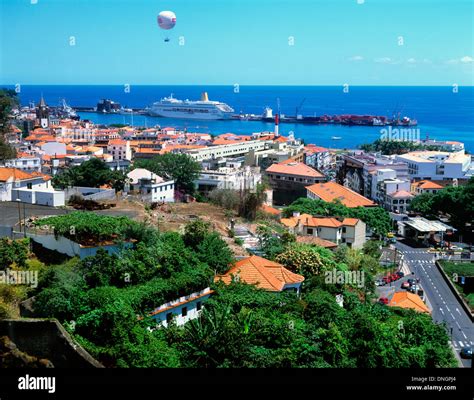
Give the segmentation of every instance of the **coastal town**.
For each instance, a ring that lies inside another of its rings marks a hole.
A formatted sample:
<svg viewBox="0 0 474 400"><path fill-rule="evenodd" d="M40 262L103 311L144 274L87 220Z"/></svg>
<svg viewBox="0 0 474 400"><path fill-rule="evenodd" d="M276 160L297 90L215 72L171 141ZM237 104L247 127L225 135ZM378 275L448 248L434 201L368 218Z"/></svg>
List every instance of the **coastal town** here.
<svg viewBox="0 0 474 400"><path fill-rule="evenodd" d="M355 367L439 367L471 367L474 341L474 252L473 243L474 162L460 141L382 139L355 149L327 148L304 142L285 131L276 114L272 131L214 135L181 130L172 126L143 127L120 124L106 126L55 112L41 97L34 107L22 107L13 91L3 90L0 154L0 279L0 361L9 366L242 367L348 366ZM50 344L67 335L60 354L52 350L56 345L38 350L35 346L35 328L38 335L50 335ZM371 331L370 348L349 346ZM312 348L305 353L295 349L295 336ZM374 325L382 326L387 338L384 344ZM33 318L54 318L53 327ZM19 333L32 323L28 338ZM385 355L392 350L397 353L397 361ZM333 334L342 348L334 348Z"/></svg>

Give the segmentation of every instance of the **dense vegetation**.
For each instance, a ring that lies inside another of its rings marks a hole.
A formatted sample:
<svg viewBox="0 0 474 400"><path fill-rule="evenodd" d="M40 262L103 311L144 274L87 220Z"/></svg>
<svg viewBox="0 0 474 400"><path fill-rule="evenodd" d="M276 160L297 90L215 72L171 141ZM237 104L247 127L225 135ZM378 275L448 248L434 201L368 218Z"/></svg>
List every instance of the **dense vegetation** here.
<svg viewBox="0 0 474 400"><path fill-rule="evenodd" d="M367 144L361 144L359 148L367 152L380 152L385 155L404 154L412 151L429 150L439 150L439 146L429 145L425 145L415 142L411 141L407 141L387 140L377 139L375 142Z"/></svg>
<svg viewBox="0 0 474 400"><path fill-rule="evenodd" d="M455 365L445 328L432 322L430 316L375 304L371 270L379 247L373 243L358 251L342 246L334 253L321 248L296 244L290 239L274 257L306 278L301 294L264 292L246 284L236 283L229 285L211 283L214 272L224 272L232 260L232 255L224 242L200 219L189 224L182 235L175 232L161 233L151 227L139 224L133 225L129 234L136 238L133 247L123 247L119 254L110 255L102 251L83 260L72 259L61 265L41 265L39 285L31 294L35 295L34 309L38 317L57 317L81 345L106 366L115 367L372 367L447 367ZM172 323L167 329L147 330L155 325L147 314L163 303L204 288L210 285L215 289L200 318L179 327ZM359 269L366 273L364 286L326 281L325 271ZM0 256L9 258L7 246L0 246ZM336 301L336 295L343 295L343 308Z"/></svg>
<svg viewBox="0 0 474 400"><path fill-rule="evenodd" d="M458 262L444 261L440 261L440 262L443 269L447 275L452 281L456 287L458 291L465 300L470 307L473 312L474 310L474 293L471 285L471 292L467 286L461 285L461 277L474 277L474 264L467 262Z"/></svg>
<svg viewBox="0 0 474 400"><path fill-rule="evenodd" d="M105 162L97 158L92 158L78 166L69 168L54 176L52 180L53 186L58 189L64 189L72 186L87 187L94 187L96 188L104 185L108 185L118 191L123 190L125 184L127 180L126 174L122 171L114 171L109 168Z"/></svg>
<svg viewBox="0 0 474 400"><path fill-rule="evenodd" d="M11 146L9 144L7 140L7 135L10 131L11 125L10 117L12 109L19 104L17 94L14 90L8 89L1 89L0 92L0 161L11 159L16 157L16 150Z"/></svg>
<svg viewBox="0 0 474 400"><path fill-rule="evenodd" d="M217 188L211 191L208 196L209 200L214 204L222 207L230 211L235 211L240 216L248 220L254 220L257 216L258 211L266 199L265 191L267 187L266 183L261 183L256 186L255 190L249 190L247 189L239 191L231 189L219 189Z"/></svg>
<svg viewBox="0 0 474 400"><path fill-rule="evenodd" d="M472 241L473 236L472 225L474 222L474 178L471 178L466 185L454 187L455 186L447 187L434 193L427 193L417 196L412 200L411 209L414 212L420 213L424 216L430 218L435 218L441 215L447 215L452 225L459 230L459 233L464 235L464 241L468 242Z"/></svg>
<svg viewBox="0 0 474 400"><path fill-rule="evenodd" d="M166 180L174 180L178 190L188 194L193 194L195 190L194 182L199 176L201 169L201 165L186 154L165 153L165 154L157 156L149 160L137 160L134 164L134 168L144 168L156 174Z"/></svg>
<svg viewBox="0 0 474 400"><path fill-rule="evenodd" d="M305 198L299 198L289 206L283 212L286 217L291 217L294 212L306 213L315 216L331 216L357 218L365 222L367 226L375 235L384 236L391 230L391 220L389 214L382 207L363 207L349 208L337 201L331 203L320 200L316 200Z"/></svg>
<svg viewBox="0 0 474 400"><path fill-rule="evenodd" d="M98 244L105 241L121 241L126 235L128 239L136 239L134 231L138 223L126 217L116 217L94 214L96 213L81 212L77 211L67 214L39 219L34 222L34 225L40 227L49 227L53 229L55 236L62 236L82 244Z"/></svg>

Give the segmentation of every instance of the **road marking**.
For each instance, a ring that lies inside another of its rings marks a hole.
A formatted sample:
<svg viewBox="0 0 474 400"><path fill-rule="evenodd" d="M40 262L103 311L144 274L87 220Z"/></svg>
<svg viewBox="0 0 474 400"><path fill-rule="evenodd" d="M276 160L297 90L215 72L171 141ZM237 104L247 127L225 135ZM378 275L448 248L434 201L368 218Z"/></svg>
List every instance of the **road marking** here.
<svg viewBox="0 0 474 400"><path fill-rule="evenodd" d="M462 347L460 348L465 347L462 341L459 341L460 347Z"/></svg>
<svg viewBox="0 0 474 400"><path fill-rule="evenodd" d="M463 335L466 340L467 338L467 337L464 332L461 331L461 332Z"/></svg>
<svg viewBox="0 0 474 400"><path fill-rule="evenodd" d="M441 309L439 309L442 314L445 315L445 314L441 307L439 308Z"/></svg>
<svg viewBox="0 0 474 400"><path fill-rule="evenodd" d="M453 314L451 312L450 314L455 321L455 318ZM458 323L457 322L456 320L456 322L458 324L459 330L460 328L460 327Z"/></svg>
<svg viewBox="0 0 474 400"><path fill-rule="evenodd" d="M450 312L450 310L448 306L446 305L447 310ZM446 303L445 302L445 304L446 304Z"/></svg>
<svg viewBox="0 0 474 400"><path fill-rule="evenodd" d="M457 326L458 326L459 329L461 329L461 327L458 322L459 321L455 321ZM454 317L453 316L453 318L454 318Z"/></svg>
<svg viewBox="0 0 474 400"><path fill-rule="evenodd" d="M462 315L458 308L456 308L456 311L460 314L458 315Z"/></svg>

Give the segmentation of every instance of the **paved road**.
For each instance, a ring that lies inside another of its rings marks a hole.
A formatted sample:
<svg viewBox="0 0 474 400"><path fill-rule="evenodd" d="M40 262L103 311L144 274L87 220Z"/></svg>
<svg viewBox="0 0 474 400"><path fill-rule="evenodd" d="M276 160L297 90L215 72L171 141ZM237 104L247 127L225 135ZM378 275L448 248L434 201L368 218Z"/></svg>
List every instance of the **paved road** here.
<svg viewBox="0 0 474 400"><path fill-rule="evenodd" d="M435 264L434 255L421 248L413 248L400 242L395 245L403 255L406 262L411 271L414 272L416 278L420 278L420 283L429 302L432 308L432 316L434 321L439 323L444 322L448 325L448 333L452 339L452 344L458 354L461 348L467 346L474 346L474 325L451 291ZM471 367L471 360L462 360L463 365L466 367Z"/></svg>

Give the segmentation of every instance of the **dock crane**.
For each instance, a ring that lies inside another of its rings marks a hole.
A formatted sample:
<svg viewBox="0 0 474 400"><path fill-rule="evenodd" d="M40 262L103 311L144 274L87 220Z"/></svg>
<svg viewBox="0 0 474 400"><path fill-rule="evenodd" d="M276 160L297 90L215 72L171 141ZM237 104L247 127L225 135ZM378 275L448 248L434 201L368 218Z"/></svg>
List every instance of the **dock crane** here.
<svg viewBox="0 0 474 400"><path fill-rule="evenodd" d="M306 98L303 98L303 99L299 105L300 106L296 107L295 113L295 117L298 119L299 112L301 109L306 100Z"/></svg>

